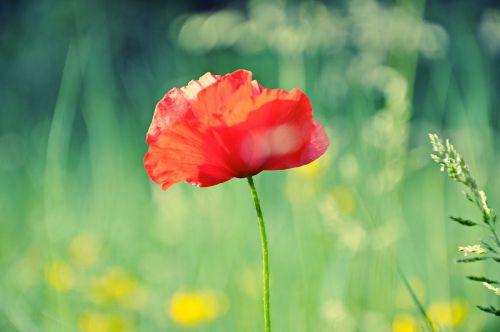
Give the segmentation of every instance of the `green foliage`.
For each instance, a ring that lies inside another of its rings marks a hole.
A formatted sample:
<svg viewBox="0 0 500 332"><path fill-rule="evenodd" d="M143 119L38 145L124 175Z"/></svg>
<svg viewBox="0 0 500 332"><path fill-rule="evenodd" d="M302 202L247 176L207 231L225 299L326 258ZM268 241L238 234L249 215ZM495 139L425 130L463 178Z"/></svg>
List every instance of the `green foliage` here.
<svg viewBox="0 0 500 332"><path fill-rule="evenodd" d="M496 230L496 212L489 206L485 192L479 189L476 181L471 174L465 161L448 139L444 143L437 134L429 134L430 141L435 154L431 154L431 158L439 165L441 171L446 171L450 178L466 186L471 192L466 194L467 200L473 202L481 212L483 221L490 233L493 244L483 241L481 242L489 251L490 256L480 256L458 259L456 263L468 263L488 260L490 259L500 264L500 255L497 253L500 248L500 242ZM469 253L476 254L483 254L487 252L478 245L461 247L458 249L464 252L465 257ZM469 276L468 279L475 281L482 281L487 288L497 293L496 288L489 285L498 283L482 276L478 277ZM453 220L464 226L474 226L478 223L459 217L449 217ZM480 310L499 316L500 311L493 306L484 307L478 306Z"/></svg>
<svg viewBox="0 0 500 332"><path fill-rule="evenodd" d="M462 225L467 226L475 226L478 224L468 219L460 218L462 217L449 216L449 218L453 220Z"/></svg>
<svg viewBox="0 0 500 332"><path fill-rule="evenodd" d="M488 176L488 195L493 207L500 197L498 138L498 18L497 11L484 1L462 1L443 8L442 1L233 1L227 7L216 1L141 1L51 0L3 1L0 7L0 272L0 331L113 331L156 332L258 331L261 326L259 234L255 224L255 213L244 181L236 180L211 188L197 188L181 183L164 192L150 182L141 163L147 146L144 141L156 102L172 87L179 87L208 71L221 74L245 67L265 86L284 88L300 87L309 95L316 118L326 125L332 144L326 157L311 166L284 172L265 172L255 177L268 228L274 325L277 331L304 332L387 332L397 325L422 329L419 311L394 268L400 265L420 303L438 330L497 332L496 320L469 305L495 295L476 282L464 283L457 269L470 267L472 276L492 275L492 259L467 265L454 264L448 258L456 253L456 242L467 243L487 224L477 218L465 218L478 224L467 232L437 221L446 218L445 207L453 206L453 215L461 216L467 206L433 171L424 132L446 131L457 138L475 169ZM171 317L171 299L180 293L189 299L223 299L216 319L188 328ZM497 251L493 240L481 245L490 255ZM197 12L216 2L221 8Z"/></svg>
<svg viewBox="0 0 500 332"><path fill-rule="evenodd" d="M491 258L489 257L474 257L470 258L466 258L458 259L455 261L458 263L468 263L482 261L483 261Z"/></svg>
<svg viewBox="0 0 500 332"><path fill-rule="evenodd" d="M499 282L483 277L469 276L467 276L467 278L473 281L484 282L486 282L490 284L499 284Z"/></svg>
<svg viewBox="0 0 500 332"><path fill-rule="evenodd" d="M492 314L496 316L500 316L500 310L499 310L492 306L485 307L483 306L477 306L477 308L485 312Z"/></svg>

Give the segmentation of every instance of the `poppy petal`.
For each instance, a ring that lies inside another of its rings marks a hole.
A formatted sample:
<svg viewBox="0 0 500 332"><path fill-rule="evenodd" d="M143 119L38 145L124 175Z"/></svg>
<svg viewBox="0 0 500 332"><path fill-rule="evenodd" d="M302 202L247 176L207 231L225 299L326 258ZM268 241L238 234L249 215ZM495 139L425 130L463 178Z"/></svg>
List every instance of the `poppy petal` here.
<svg viewBox="0 0 500 332"><path fill-rule="evenodd" d="M302 166L308 164L317 159L326 152L329 145L329 140L323 127L318 122L314 121L313 124L314 128L312 134L298 154L292 154L271 160L264 166L264 170L280 170Z"/></svg>
<svg viewBox="0 0 500 332"><path fill-rule="evenodd" d="M187 118L192 117L191 112L192 105L201 90L213 84L220 79L220 75L214 75L210 73L206 73L197 80L190 81L186 87L180 88L174 88L169 91L156 106L152 122L147 133L146 142L149 144L153 142L157 139L161 132L165 130L174 123L185 120Z"/></svg>
<svg viewBox="0 0 500 332"><path fill-rule="evenodd" d="M255 174L263 170L282 169L299 166L310 162L309 158L328 146L328 139L320 125L318 129L312 118L312 108L308 98L303 92L297 89L291 91L264 89L262 94L254 97L244 104L239 106L245 110L238 113L242 118L233 117L230 121L236 121L240 123L227 129L233 134L225 134L223 140L231 152L233 167L236 171L238 177L242 177ZM318 149L310 147L311 139L316 136L321 143L316 144Z"/></svg>
<svg viewBox="0 0 500 332"><path fill-rule="evenodd" d="M220 80L204 89L198 94L196 103L193 106L193 111L198 120L206 126L224 125L224 118L232 114L236 104L240 103L241 100L248 100L253 94L258 92L259 88L253 82L251 72L244 70L239 70L235 72L224 76Z"/></svg>
<svg viewBox="0 0 500 332"><path fill-rule="evenodd" d="M154 143L150 144L149 149L144 158L144 164L148 174L154 182L161 184L164 190L178 182L187 181L198 186L209 186L224 182L234 177L230 169L226 167L220 156L218 145L212 141L214 139L193 123L185 124L181 122L172 126L166 131L162 133Z"/></svg>

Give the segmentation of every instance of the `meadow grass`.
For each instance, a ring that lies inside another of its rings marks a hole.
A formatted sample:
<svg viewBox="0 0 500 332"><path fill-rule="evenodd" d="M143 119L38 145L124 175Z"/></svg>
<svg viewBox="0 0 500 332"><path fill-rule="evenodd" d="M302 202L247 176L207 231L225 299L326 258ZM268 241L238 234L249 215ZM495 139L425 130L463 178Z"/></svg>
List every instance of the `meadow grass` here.
<svg viewBox="0 0 500 332"><path fill-rule="evenodd" d="M28 3L18 16L19 26L6 27L2 42L8 52L1 58L9 83L0 92L3 103L0 128L0 331L258 331L262 326L259 234L246 179L236 179L219 186L199 189L183 183L164 192L150 181L142 166L146 133L156 103L169 88L182 85L208 71L221 74L244 66L267 87L302 87L310 97L318 118L326 127L333 145L323 159L302 169L258 174L255 178L266 220L270 251L272 320L275 331L425 331L426 326L397 271L402 270L430 318L445 331L496 331L499 322L474 308L476 303L495 303L499 300L462 276L493 274L483 262L465 265L454 264L458 246L478 240L481 231L466 232L446 218L450 214L473 216L475 211L462 203L462 195L431 163L427 132L440 132L450 136L467 160L494 207L500 200L500 181L495 88L499 82L492 72L493 62L473 31L479 23L469 18L467 5L458 5L438 24L423 21L426 3L401 1L387 7L372 1L358 1L332 9L315 3L270 5L255 1L237 11L181 16L182 8L152 12L133 2L109 7L94 1L73 1L55 8L47 1ZM171 296L184 292L193 298L218 302L216 312L198 314L207 321L187 328L171 315ZM214 42L198 45L188 29L212 35ZM312 21L323 23L321 33L306 30ZM142 9L151 16L151 23L133 16ZM237 23L243 36L224 35ZM269 30L247 32L270 23ZM293 37L284 45L276 43L289 35ZM213 19L211 15L223 15L228 20ZM196 30L198 21L206 30Z"/></svg>

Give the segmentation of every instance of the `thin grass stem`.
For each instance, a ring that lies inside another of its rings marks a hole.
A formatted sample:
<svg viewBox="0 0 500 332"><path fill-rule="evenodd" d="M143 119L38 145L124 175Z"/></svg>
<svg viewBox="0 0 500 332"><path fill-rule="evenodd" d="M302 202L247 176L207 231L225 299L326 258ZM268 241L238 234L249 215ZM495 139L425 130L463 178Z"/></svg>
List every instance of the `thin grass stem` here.
<svg viewBox="0 0 500 332"><path fill-rule="evenodd" d="M424 307L418 298L416 294L408 281L402 271L398 268L398 273L400 276L412 299L414 303L417 307L422 317L426 323L430 331L435 332L437 332L436 331L432 322L426 312Z"/></svg>

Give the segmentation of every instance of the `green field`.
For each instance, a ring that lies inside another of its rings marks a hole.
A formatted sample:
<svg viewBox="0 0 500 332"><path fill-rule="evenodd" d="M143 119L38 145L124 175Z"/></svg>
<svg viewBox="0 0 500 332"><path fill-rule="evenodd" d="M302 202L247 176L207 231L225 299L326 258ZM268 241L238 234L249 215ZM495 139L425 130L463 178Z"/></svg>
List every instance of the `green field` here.
<svg viewBox="0 0 500 332"><path fill-rule="evenodd" d="M429 331L397 272L401 270L439 331L499 331L500 319L477 309L476 305L500 305L499 297L479 283L464 279L468 275L484 275L498 279L500 268L489 261L457 265L458 246L477 244L488 234L481 228L465 228L448 219L449 214L480 219L478 211L464 199L460 186L449 179L430 158L429 131L451 138L470 166L492 207L500 211L500 9L494 2L382 1L361 0L336 2L284 1L214 2L210 10L194 2L80 1L40 1L0 4L0 232L0 332L75 331L90 332L163 331L262 331L260 238L251 196L245 179L235 179L217 186L200 189L182 182L165 191L151 181L144 170L145 138L156 104L171 87L182 86L208 71L222 75L240 68L248 69L265 87L302 88L310 98L316 117L325 127L332 143L326 155L310 166L285 171L261 173L255 177L267 225L271 271L271 303L273 331L321 332L380 331L410 332Z"/></svg>

